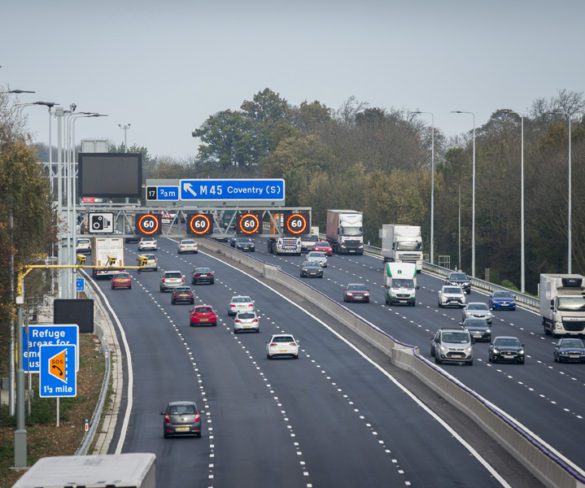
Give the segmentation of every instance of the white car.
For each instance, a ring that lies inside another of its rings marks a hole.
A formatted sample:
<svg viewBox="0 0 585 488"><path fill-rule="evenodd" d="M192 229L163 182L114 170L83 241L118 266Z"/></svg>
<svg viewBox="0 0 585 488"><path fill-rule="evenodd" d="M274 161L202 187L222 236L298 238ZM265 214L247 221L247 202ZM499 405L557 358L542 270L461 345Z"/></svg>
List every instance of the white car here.
<svg viewBox="0 0 585 488"><path fill-rule="evenodd" d="M279 356L290 356L297 360L299 356L299 342L290 334L274 334L268 342L266 351L268 360Z"/></svg>
<svg viewBox="0 0 585 488"><path fill-rule="evenodd" d="M198 253L198 246L197 242L193 239L183 239L179 244L177 252L178 252L178 254L191 252L192 253Z"/></svg>
<svg viewBox="0 0 585 488"><path fill-rule="evenodd" d="M325 253L321 251L311 251L307 253L306 261L313 262L317 262L322 267L327 267L327 257Z"/></svg>
<svg viewBox="0 0 585 488"><path fill-rule="evenodd" d="M91 253L91 240L88 238L78 238L77 241L76 248L76 252L78 253L87 254Z"/></svg>
<svg viewBox="0 0 585 488"><path fill-rule="evenodd" d="M139 251L148 250L155 251L158 249L157 242L156 238L152 237L144 237L142 238L141 238L138 245L138 249Z"/></svg>
<svg viewBox="0 0 585 488"><path fill-rule="evenodd" d="M486 320L488 324L492 324L493 315L489 308L487 304L482 302L470 302L464 308L462 314L462 323L468 318L481 318Z"/></svg>
<svg viewBox="0 0 585 488"><path fill-rule="evenodd" d="M252 331L258 333L260 332L259 323L259 319L256 312L238 312L235 317L234 322L234 333L238 333L242 331Z"/></svg>
<svg viewBox="0 0 585 488"><path fill-rule="evenodd" d="M445 285L438 291L438 304L439 308L451 306L464 307L466 303L466 299L464 290L460 286L450 285Z"/></svg>
<svg viewBox="0 0 585 488"><path fill-rule="evenodd" d="M255 312L255 303L249 296L237 295L232 297L228 306L228 316L235 316L239 312Z"/></svg>
<svg viewBox="0 0 585 488"><path fill-rule="evenodd" d="M142 266L142 268L137 271L151 270L158 271L158 258L153 254L142 254L138 256L137 261L139 266Z"/></svg>

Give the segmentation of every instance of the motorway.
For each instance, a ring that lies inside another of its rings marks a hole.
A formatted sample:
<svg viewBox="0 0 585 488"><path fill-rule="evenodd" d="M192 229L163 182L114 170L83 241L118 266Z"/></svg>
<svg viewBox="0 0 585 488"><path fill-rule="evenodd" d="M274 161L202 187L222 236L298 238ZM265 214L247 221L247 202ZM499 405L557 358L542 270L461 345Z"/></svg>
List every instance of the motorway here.
<svg viewBox="0 0 585 488"><path fill-rule="evenodd" d="M160 487L206 486L221 487L321 487L390 486L477 487L509 486L482 458L442 424L424 406L398 386L387 374L334 334L326 325L250 276L203 253L177 256L176 244L162 237L159 241L159 271L180 269L188 278L194 265L208 265L216 271L216 285L195 285L196 303L209 303L221 314L219 327L189 328L188 319L189 305L170 305L170 295L159 292L160 272L132 272L135 281L132 290L111 290L107 280L98 283L121 322L130 347L133 370L132 413L127 430L123 429L123 452L154 452L157 456L157 479ZM161 411L168 400L195 399L204 413L203 438L163 439ZM226 307L232 295L240 293L253 296L261 316L261 334L233 335ZM301 344L300 360L266 360L265 345L271 333L292 332ZM326 273L329 279L313 281L340 296L339 284L347 272L332 267ZM377 311L383 323L402 321L373 303L360 308L364 311ZM278 258L257 253L260 257L293 269L302 258ZM372 258L334 258L341 265L358 267ZM127 245L126 261L131 265L136 255L136 245ZM423 306L407 311L422 312ZM474 373L483 368L467 368Z"/></svg>

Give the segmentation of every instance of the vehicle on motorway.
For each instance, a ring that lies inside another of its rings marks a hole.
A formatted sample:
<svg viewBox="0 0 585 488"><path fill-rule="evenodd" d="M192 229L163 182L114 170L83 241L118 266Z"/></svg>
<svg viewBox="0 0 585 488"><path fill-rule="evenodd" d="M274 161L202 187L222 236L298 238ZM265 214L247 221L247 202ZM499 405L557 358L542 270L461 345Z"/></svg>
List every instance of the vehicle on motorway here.
<svg viewBox="0 0 585 488"><path fill-rule="evenodd" d="M217 326L218 315L215 311L212 306L208 305L197 305L191 310L190 315L190 326L206 325Z"/></svg>
<svg viewBox="0 0 585 488"><path fill-rule="evenodd" d="M193 239L182 239L179 244L178 247L177 252L178 254L189 253L193 253L197 254L198 252L198 246L197 242Z"/></svg>
<svg viewBox="0 0 585 488"><path fill-rule="evenodd" d="M137 258L138 265L143 268L138 270L139 272L143 271L148 270L158 271L158 259L156 255L152 254L140 254Z"/></svg>
<svg viewBox="0 0 585 488"><path fill-rule="evenodd" d="M97 279L100 278L110 278L118 273L124 266L124 243L122 238L116 237L94 237L92 244L92 263L100 268L92 268L92 276Z"/></svg>
<svg viewBox="0 0 585 488"><path fill-rule="evenodd" d="M302 254L301 239L300 237L292 236L280 236L278 237L270 237L267 241L267 246L268 252L272 253L276 255L295 255L299 256Z"/></svg>
<svg viewBox="0 0 585 488"><path fill-rule="evenodd" d="M574 336L585 334L585 288L583 284L585 278L581 275L573 274L540 274L540 310L545 334L556 337L565 335Z"/></svg>
<svg viewBox="0 0 585 488"><path fill-rule="evenodd" d="M405 263L414 263L417 271L421 271L423 263L422 242L421 227L412 225L384 224L379 232L379 236L382 242L382 254L384 263L388 262Z"/></svg>
<svg viewBox="0 0 585 488"><path fill-rule="evenodd" d="M234 244L235 249L236 249L244 251L254 252L255 250L255 242L252 238L248 237L237 237Z"/></svg>
<svg viewBox="0 0 585 488"><path fill-rule="evenodd" d="M192 284L214 284L215 278L215 272L211 268L207 267L195 267L192 273L191 280Z"/></svg>
<svg viewBox="0 0 585 488"><path fill-rule="evenodd" d="M333 254L333 249L331 245L326 241L318 241L313 247L312 251L319 251L324 252L326 256L332 256Z"/></svg>
<svg viewBox="0 0 585 488"><path fill-rule="evenodd" d="M111 280L111 289L117 289L121 288L132 289L132 279L131 275L127 272L122 271L113 276Z"/></svg>
<svg viewBox="0 0 585 488"><path fill-rule="evenodd" d="M266 350L267 358L272 359L276 357L292 357L297 360L299 356L299 341L295 340L294 336L290 334L274 334L267 343Z"/></svg>
<svg viewBox="0 0 585 488"><path fill-rule="evenodd" d="M175 270L171 271L165 271L161 277L160 286L160 291L165 292L172 291L174 288L182 286L185 284L185 278L181 271Z"/></svg>
<svg viewBox="0 0 585 488"><path fill-rule="evenodd" d="M461 308L465 306L466 302L466 298L465 293L461 287L452 285L445 285L441 287L438 293L438 304L439 308L445 307L449 307L453 306Z"/></svg>
<svg viewBox="0 0 585 488"><path fill-rule="evenodd" d="M140 251L147 250L154 251L158 250L157 239L153 237L144 237L142 238L141 238L138 244L138 250Z"/></svg>
<svg viewBox="0 0 585 488"><path fill-rule="evenodd" d="M463 289L466 294L471 294L471 283L469 277L464 273L459 271L457 272L451 272L445 280L445 284L459 286Z"/></svg>
<svg viewBox="0 0 585 488"><path fill-rule="evenodd" d="M194 401L174 401L168 403L167 407L160 413L163 417L163 434L165 438L180 435L188 435L201 437L202 418L199 409Z"/></svg>
<svg viewBox="0 0 585 488"><path fill-rule="evenodd" d="M76 253L85 254L90 254L91 252L91 240L92 239L88 238L81 237L77 239L76 248Z"/></svg>
<svg viewBox="0 0 585 488"><path fill-rule="evenodd" d="M501 361L511 361L524 364L525 360L525 353L524 346L517 337L509 336L496 336L490 344L488 352L488 361L493 363Z"/></svg>
<svg viewBox="0 0 585 488"><path fill-rule="evenodd" d="M462 324L463 328L469 331L473 342L480 342L478 341L490 342L492 337L491 333L491 329L489 325L485 319L477 318L466 318Z"/></svg>
<svg viewBox="0 0 585 488"><path fill-rule="evenodd" d="M462 309L462 323L468 318L478 318L485 319L489 325L491 324L493 319L493 315L489 309L488 304L481 302L470 302Z"/></svg>
<svg viewBox="0 0 585 488"><path fill-rule="evenodd" d="M311 251L307 254L306 261L319 263L318 264L322 267L327 267L327 258L325 253L320 251Z"/></svg>
<svg viewBox="0 0 585 488"><path fill-rule="evenodd" d="M503 290L495 291L490 295L488 305L490 309L495 310L507 310L516 311L516 298L514 294L509 291Z"/></svg>
<svg viewBox="0 0 585 488"><path fill-rule="evenodd" d="M231 299L229 304L227 310L229 316L235 316L239 312L251 312L255 311L255 303L249 296L239 295L234 295Z"/></svg>
<svg viewBox="0 0 585 488"><path fill-rule="evenodd" d="M183 303L194 304L194 294L189 286L179 286L172 290L171 300L171 304Z"/></svg>
<svg viewBox="0 0 585 488"><path fill-rule="evenodd" d="M301 265L300 272L300 277L314 277L323 278L324 273L323 269L319 263L312 261L306 261Z"/></svg>
<svg viewBox="0 0 585 488"><path fill-rule="evenodd" d="M585 345L582 339L578 338L561 338L558 342L554 343L554 349L553 356L555 362L585 362Z"/></svg>
<svg viewBox="0 0 585 488"><path fill-rule="evenodd" d="M137 243L140 241L141 237L138 235L133 235L126 237L125 240L126 243Z"/></svg>
<svg viewBox="0 0 585 488"><path fill-rule="evenodd" d="M319 237L320 236L311 234L309 235L305 235L301 236L301 252L308 252L314 250L314 248L315 244L319 241Z"/></svg>
<svg viewBox="0 0 585 488"><path fill-rule="evenodd" d="M341 210L327 209L326 232L326 236L327 240L331 245L335 253L342 254L354 253L362 255L364 250L363 241L363 216L362 212L351 210Z"/></svg>
<svg viewBox="0 0 585 488"><path fill-rule="evenodd" d="M361 302L370 303L370 293L368 288L365 284L355 283L350 283L345 287L343 295L343 302Z"/></svg>
<svg viewBox="0 0 585 488"><path fill-rule="evenodd" d="M260 332L259 322L259 318L255 312L238 312L235 317L233 326L234 328L234 333L238 333L244 331L250 331L258 333Z"/></svg>
<svg viewBox="0 0 585 488"><path fill-rule="evenodd" d="M408 263L388 262L384 264L384 291L385 301L386 305L401 304L412 306L416 306L416 291L418 287L416 284L416 276L417 272L415 263Z"/></svg>
<svg viewBox="0 0 585 488"><path fill-rule="evenodd" d="M450 362L463 363L469 365L473 365L473 350L471 337L469 331L462 329L438 329L432 339L430 352L431 356L435 358L435 362L438 364Z"/></svg>

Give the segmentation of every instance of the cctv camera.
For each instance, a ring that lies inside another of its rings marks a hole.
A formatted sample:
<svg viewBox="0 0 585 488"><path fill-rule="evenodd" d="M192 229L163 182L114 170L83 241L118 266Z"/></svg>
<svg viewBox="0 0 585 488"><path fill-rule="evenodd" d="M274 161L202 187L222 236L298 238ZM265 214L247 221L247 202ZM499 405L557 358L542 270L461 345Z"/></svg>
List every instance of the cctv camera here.
<svg viewBox="0 0 585 488"><path fill-rule="evenodd" d="M71 111L75 111L77 106L75 103L71 103L73 104L70 104L70 107Z"/></svg>

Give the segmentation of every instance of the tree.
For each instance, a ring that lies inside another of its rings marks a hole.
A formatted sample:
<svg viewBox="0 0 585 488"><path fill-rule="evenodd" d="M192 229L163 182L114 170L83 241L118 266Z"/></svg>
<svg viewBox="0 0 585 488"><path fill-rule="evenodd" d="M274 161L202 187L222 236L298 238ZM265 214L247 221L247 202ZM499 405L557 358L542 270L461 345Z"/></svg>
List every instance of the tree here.
<svg viewBox="0 0 585 488"><path fill-rule="evenodd" d="M289 112L289 107L288 102L277 93L266 87L264 90L254 95L252 101L244 101L241 106L242 113L253 120L263 123L273 124L280 120L288 118Z"/></svg>

